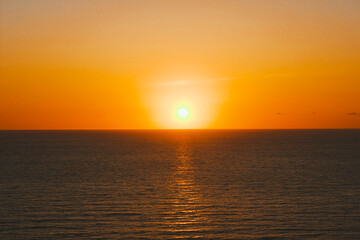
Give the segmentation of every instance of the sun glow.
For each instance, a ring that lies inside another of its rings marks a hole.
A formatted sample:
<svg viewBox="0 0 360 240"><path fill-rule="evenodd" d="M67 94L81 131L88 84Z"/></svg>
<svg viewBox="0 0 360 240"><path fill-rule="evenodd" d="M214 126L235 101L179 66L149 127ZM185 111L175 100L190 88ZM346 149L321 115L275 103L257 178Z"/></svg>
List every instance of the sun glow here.
<svg viewBox="0 0 360 240"><path fill-rule="evenodd" d="M213 79L217 79L216 75L204 73L207 71L190 71L192 70L178 69L180 70L155 74L144 81L154 83L151 85L143 85L144 106L146 107L151 121L153 121L155 127L169 129L184 129L209 128L216 119L216 115L224 97L223 82L221 86Z"/></svg>
<svg viewBox="0 0 360 240"><path fill-rule="evenodd" d="M188 117L189 116L189 112L188 108L184 107L182 107L178 109L177 114L181 119L184 119Z"/></svg>

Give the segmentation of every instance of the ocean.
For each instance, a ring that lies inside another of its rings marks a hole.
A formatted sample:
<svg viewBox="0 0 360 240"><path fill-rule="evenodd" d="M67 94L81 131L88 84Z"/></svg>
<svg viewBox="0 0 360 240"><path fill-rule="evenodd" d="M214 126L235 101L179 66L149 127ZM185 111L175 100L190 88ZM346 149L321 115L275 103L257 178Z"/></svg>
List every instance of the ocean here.
<svg viewBox="0 0 360 240"><path fill-rule="evenodd" d="M111 130L107 131L0 131L0 240L24 239L327 239L360 239L360 130Z"/></svg>

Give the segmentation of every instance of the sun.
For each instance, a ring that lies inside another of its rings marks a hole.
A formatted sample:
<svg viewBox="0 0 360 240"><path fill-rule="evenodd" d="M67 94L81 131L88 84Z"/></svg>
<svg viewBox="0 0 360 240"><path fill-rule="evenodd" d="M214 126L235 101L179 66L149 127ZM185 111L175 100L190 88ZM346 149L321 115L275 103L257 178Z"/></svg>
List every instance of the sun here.
<svg viewBox="0 0 360 240"><path fill-rule="evenodd" d="M177 116L181 118L182 119L184 119L188 117L189 116L189 112L188 108L184 107L180 107L182 108L179 108L177 112Z"/></svg>

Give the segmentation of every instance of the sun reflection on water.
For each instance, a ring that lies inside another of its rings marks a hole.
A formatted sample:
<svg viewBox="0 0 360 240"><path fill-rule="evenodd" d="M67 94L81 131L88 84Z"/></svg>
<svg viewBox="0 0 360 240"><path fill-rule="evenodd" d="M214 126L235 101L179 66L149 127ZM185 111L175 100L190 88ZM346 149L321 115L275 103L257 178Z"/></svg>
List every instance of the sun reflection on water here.
<svg viewBox="0 0 360 240"><path fill-rule="evenodd" d="M204 206L204 200L198 184L197 184L195 175L196 171L194 164L194 160L191 155L191 151L186 141L182 141L178 146L176 150L176 155L174 171L169 188L172 190L171 207L168 217L167 222L170 231L171 231L178 237L183 237L187 236L196 237L199 232L204 230L205 223L209 220L202 213Z"/></svg>

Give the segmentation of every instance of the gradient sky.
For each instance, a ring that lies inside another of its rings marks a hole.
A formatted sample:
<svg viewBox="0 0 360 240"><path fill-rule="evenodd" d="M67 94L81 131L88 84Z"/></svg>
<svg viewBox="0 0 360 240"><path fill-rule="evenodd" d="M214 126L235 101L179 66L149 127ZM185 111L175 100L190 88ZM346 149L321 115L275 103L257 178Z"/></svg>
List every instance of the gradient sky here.
<svg viewBox="0 0 360 240"><path fill-rule="evenodd" d="M55 0L1 0L0 8L0 129L81 129L156 128L360 128L360 0L274 1L197 0L193 1L175 0L97 1L89 0L63 1ZM182 105L190 109L190 117L184 121L176 117L176 111Z"/></svg>

